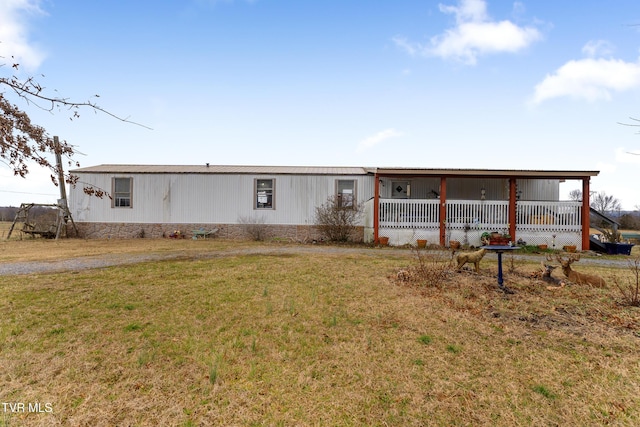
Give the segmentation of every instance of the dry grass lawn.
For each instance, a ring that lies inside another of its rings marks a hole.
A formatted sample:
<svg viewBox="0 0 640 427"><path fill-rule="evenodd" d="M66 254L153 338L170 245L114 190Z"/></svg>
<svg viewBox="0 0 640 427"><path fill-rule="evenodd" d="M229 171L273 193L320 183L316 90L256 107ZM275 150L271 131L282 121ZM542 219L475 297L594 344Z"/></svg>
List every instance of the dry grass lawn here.
<svg viewBox="0 0 640 427"><path fill-rule="evenodd" d="M0 276L0 403L40 403L41 412L0 410L0 426L313 425L640 425L640 309L621 304L620 291L611 283L603 289L571 285L552 291L526 276L538 267L533 263L507 262L507 284L515 293L506 295L495 287L495 257L486 256L481 265L481 274L448 272L439 286L398 280L398 271L416 262L409 251L362 248L362 253L238 254L241 248L270 248L269 244L215 241L140 240L128 241L11 241L0 244L0 262L120 252L182 251L183 259L56 274ZM582 266L577 262L574 269L604 275L630 278L627 270ZM218 253L223 256L203 257L201 253ZM447 263L447 255L433 262Z"/></svg>

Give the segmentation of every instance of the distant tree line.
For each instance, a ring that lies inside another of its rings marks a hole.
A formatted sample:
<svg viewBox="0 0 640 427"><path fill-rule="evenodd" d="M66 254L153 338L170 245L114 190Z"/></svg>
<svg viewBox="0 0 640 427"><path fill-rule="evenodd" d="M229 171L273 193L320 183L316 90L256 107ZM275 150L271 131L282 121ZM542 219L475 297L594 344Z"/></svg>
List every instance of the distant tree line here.
<svg viewBox="0 0 640 427"><path fill-rule="evenodd" d="M29 215L30 221L37 221L41 218L49 218L53 217L54 222L55 220L55 215L57 215L57 209L53 207L41 206L35 206L30 209ZM19 210L19 207L0 207L0 221L6 221L10 222L14 221L15 217Z"/></svg>
<svg viewBox="0 0 640 427"><path fill-rule="evenodd" d="M629 213L625 213L616 219L619 223L621 229L627 229L640 230L640 212L637 211Z"/></svg>
<svg viewBox="0 0 640 427"><path fill-rule="evenodd" d="M593 192L590 196L590 207L597 211L614 219L620 224L620 228L627 229L640 230L640 205L635 205L635 211L622 211L620 201L612 195L607 195L606 192ZM577 201L582 201L582 193L580 189L576 189L569 192L569 199Z"/></svg>
<svg viewBox="0 0 640 427"><path fill-rule="evenodd" d="M19 208L15 207L0 207L0 221L13 221L17 213Z"/></svg>

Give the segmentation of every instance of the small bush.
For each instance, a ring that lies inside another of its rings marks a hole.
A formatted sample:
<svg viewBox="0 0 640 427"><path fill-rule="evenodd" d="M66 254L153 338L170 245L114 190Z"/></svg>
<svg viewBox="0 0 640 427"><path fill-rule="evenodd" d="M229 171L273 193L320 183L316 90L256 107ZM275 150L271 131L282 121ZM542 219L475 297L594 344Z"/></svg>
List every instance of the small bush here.
<svg viewBox="0 0 640 427"><path fill-rule="evenodd" d="M640 307L640 257L636 257L629 261L628 269L630 270L634 278L626 283L622 283L618 277L614 277L614 282L621 293L626 304L632 306Z"/></svg>
<svg viewBox="0 0 640 427"><path fill-rule="evenodd" d="M416 248L411 248L414 255L414 264L405 269L401 270L397 273L397 281L404 282L410 284L427 287L442 287L450 277L454 271L452 261L447 252L428 253Z"/></svg>
<svg viewBox="0 0 640 427"><path fill-rule="evenodd" d="M552 252L552 250L550 249L542 249L537 245L522 245L518 251L518 252L531 253L543 253Z"/></svg>
<svg viewBox="0 0 640 427"><path fill-rule="evenodd" d="M264 217L239 217L239 223L244 233L249 236L252 240L257 241L261 241L265 240L267 233L267 227L265 223L266 222Z"/></svg>
<svg viewBox="0 0 640 427"><path fill-rule="evenodd" d="M512 274L516 273L518 269L523 263L522 261L518 261L511 253L507 257L505 265L508 273Z"/></svg>
<svg viewBox="0 0 640 427"><path fill-rule="evenodd" d="M319 232L327 239L334 242L346 242L351 240L356 230L363 211L363 205L354 203L347 206L343 206L339 197L335 196L330 196L324 204L316 208L315 217L315 224Z"/></svg>

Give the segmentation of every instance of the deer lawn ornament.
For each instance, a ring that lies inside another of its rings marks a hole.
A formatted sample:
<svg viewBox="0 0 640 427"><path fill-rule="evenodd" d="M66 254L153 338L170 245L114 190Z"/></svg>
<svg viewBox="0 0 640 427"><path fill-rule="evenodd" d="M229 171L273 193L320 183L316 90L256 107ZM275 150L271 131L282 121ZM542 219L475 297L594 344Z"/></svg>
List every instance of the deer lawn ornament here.
<svg viewBox="0 0 640 427"><path fill-rule="evenodd" d="M600 276L582 273L572 270L571 265L574 262L579 261L581 255L571 255L566 259L557 254L556 256L557 261L560 262L564 274L568 279L569 281L578 284L587 284L598 287L603 287L607 284Z"/></svg>

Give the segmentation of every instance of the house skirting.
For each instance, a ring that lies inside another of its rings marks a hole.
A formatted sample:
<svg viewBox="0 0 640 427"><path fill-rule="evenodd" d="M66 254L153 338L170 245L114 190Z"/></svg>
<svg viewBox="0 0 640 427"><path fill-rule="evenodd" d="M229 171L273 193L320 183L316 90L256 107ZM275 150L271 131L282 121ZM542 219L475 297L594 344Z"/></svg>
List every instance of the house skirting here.
<svg viewBox="0 0 640 427"><path fill-rule="evenodd" d="M561 249L566 245L575 245L578 251L583 250L581 236L580 232L558 231L553 233L548 232L522 231L516 233L517 241L522 241L529 245L540 245L545 244L551 249ZM401 229L381 228L379 231L379 237L389 237L389 244L393 246L412 245L417 245L417 239L424 239L430 244L439 244L439 229L419 229L415 230ZM446 237L445 246L449 246L449 242L455 240L464 245L478 247L483 245L480 239L482 231L474 230L466 232L463 230L446 230Z"/></svg>
<svg viewBox="0 0 640 427"><path fill-rule="evenodd" d="M322 236L314 226L304 225L252 224L230 224L198 223L181 224L169 223L116 223L94 222L75 222L78 232L77 237L89 239L108 239L155 238L169 237L179 231L181 236L191 239L194 230L201 230L209 231L217 229L216 237L228 239L247 240L257 240L255 234L259 233L263 240L279 239L296 242L310 242L314 240L318 241L322 240ZM364 227L358 227L353 240L360 243L364 240ZM74 235L73 227L68 222L67 229L69 237Z"/></svg>

